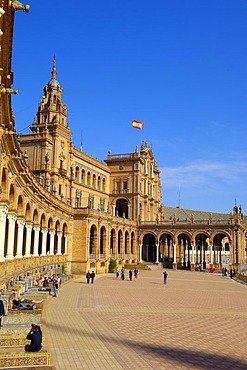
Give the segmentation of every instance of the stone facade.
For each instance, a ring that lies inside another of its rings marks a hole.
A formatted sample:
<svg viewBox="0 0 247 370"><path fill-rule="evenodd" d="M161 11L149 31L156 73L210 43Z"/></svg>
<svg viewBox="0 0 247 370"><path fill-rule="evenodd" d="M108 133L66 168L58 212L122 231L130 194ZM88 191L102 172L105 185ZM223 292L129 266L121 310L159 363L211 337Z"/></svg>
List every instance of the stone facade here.
<svg viewBox="0 0 247 370"><path fill-rule="evenodd" d="M74 147L67 119L67 108L62 96L63 89L57 79L57 66L54 58L50 79L44 87L42 99L31 127L31 134L17 135L11 104L11 95L18 92L11 89L13 78L11 67L13 27L15 11L20 10L28 12L29 7L18 2L3 0L1 5L0 28L3 33L0 37L1 46L0 59L0 200L0 281L5 282L17 274L33 271L41 273L50 267L55 268L62 264L66 265L67 272L81 274L93 269L98 273L108 272L110 258L115 259L120 266L145 262L162 263L169 268L194 268L200 265L204 268L211 266L237 266L245 261L245 234L244 217L242 211L235 206L231 215L210 214L162 207L160 173L151 148L144 142L131 153L125 154L113 154L109 152L104 164Z"/></svg>

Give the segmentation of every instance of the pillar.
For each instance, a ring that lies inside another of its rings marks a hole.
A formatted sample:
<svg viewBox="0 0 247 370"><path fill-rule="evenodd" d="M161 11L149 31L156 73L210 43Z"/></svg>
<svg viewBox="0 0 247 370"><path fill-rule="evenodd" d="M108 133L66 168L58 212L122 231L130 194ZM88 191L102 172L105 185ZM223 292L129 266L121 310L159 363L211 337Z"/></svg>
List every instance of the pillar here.
<svg viewBox="0 0 247 370"><path fill-rule="evenodd" d="M159 261L159 244L156 244L156 262L158 265Z"/></svg>
<svg viewBox="0 0 247 370"><path fill-rule="evenodd" d="M55 233L51 231L50 232L50 255L54 255L54 237Z"/></svg>
<svg viewBox="0 0 247 370"><path fill-rule="evenodd" d="M26 238L25 253L25 257L30 257L31 253L30 254L31 250L31 240L32 226L30 225L26 225Z"/></svg>
<svg viewBox="0 0 247 370"><path fill-rule="evenodd" d="M45 256L46 254L46 247L47 233L48 231L44 229L42 229L42 243L41 256Z"/></svg>
<svg viewBox="0 0 247 370"><path fill-rule="evenodd" d="M209 248L210 248L210 264L213 264L214 263L213 258L213 247L211 244Z"/></svg>
<svg viewBox="0 0 247 370"><path fill-rule="evenodd" d="M67 255L68 239L67 235L64 235L64 237L65 249L64 254Z"/></svg>
<svg viewBox="0 0 247 370"><path fill-rule="evenodd" d="M191 245L192 249L191 260L191 264L193 264L194 266L195 262L195 253L194 255L195 250L195 246L193 245Z"/></svg>
<svg viewBox="0 0 247 370"><path fill-rule="evenodd" d="M140 255L139 256L139 262L142 263L142 244L139 244Z"/></svg>
<svg viewBox="0 0 247 370"><path fill-rule="evenodd" d="M17 232L17 245L16 258L20 258L22 257L23 239L23 233L25 222L24 220L17 220L18 231Z"/></svg>
<svg viewBox="0 0 247 370"><path fill-rule="evenodd" d="M35 227L34 230L34 243L33 256L38 256L39 254L38 250L39 248L39 237L40 227Z"/></svg>
<svg viewBox="0 0 247 370"><path fill-rule="evenodd" d="M61 255L61 246L62 234L61 232L57 232L58 241L57 242L57 255Z"/></svg>
<svg viewBox="0 0 247 370"><path fill-rule="evenodd" d="M0 207L0 261L3 261L4 259L4 251L5 237L6 229L5 231L6 225L6 220L8 211L7 207Z"/></svg>
<svg viewBox="0 0 247 370"><path fill-rule="evenodd" d="M15 232L15 223L17 218L16 215L8 215L8 222L9 220L8 227L8 232L7 249L7 253L6 258L9 259L13 258L13 251Z"/></svg>

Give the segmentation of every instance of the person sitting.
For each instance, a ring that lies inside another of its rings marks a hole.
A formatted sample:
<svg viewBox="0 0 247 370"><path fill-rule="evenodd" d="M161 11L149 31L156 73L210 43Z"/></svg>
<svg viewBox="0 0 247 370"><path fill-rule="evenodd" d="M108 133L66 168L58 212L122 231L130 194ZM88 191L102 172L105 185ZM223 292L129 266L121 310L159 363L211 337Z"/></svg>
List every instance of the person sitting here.
<svg viewBox="0 0 247 370"><path fill-rule="evenodd" d="M26 339L32 340L31 341L31 343L26 345L25 346L25 351L32 352L37 352L41 350L42 346L42 332L40 326L36 324L33 324L32 323L30 332L27 335Z"/></svg>
<svg viewBox="0 0 247 370"><path fill-rule="evenodd" d="M31 299L27 298L17 298L17 292L13 292L12 298L12 302L15 306L19 306L18 305L26 303L39 304L43 302L43 300L35 301Z"/></svg>

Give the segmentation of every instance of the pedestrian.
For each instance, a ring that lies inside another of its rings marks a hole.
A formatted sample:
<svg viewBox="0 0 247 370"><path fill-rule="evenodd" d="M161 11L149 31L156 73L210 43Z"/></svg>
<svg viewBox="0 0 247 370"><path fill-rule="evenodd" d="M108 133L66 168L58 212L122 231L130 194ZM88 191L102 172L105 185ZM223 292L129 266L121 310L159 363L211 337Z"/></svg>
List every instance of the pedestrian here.
<svg viewBox="0 0 247 370"><path fill-rule="evenodd" d="M124 280L125 280L125 272L124 268L122 268L121 273L121 279Z"/></svg>
<svg viewBox="0 0 247 370"><path fill-rule="evenodd" d="M91 275L89 270L86 275L87 284L91 283L90 282L90 279Z"/></svg>
<svg viewBox="0 0 247 370"><path fill-rule="evenodd" d="M3 325L3 318L5 315L5 309L3 300L0 300L0 329L2 329Z"/></svg>
<svg viewBox="0 0 247 370"><path fill-rule="evenodd" d="M116 271L116 278L120 277L119 276L119 268L117 268Z"/></svg>
<svg viewBox="0 0 247 370"><path fill-rule="evenodd" d="M129 280L132 281L132 277L133 273L131 269L129 271Z"/></svg>
<svg viewBox="0 0 247 370"><path fill-rule="evenodd" d="M166 271L163 272L164 278L164 284L167 284L168 275Z"/></svg>
<svg viewBox="0 0 247 370"><path fill-rule="evenodd" d="M41 350L42 346L42 332L40 326L35 324L31 324L31 329L26 338L27 339L31 340L31 343L26 345L25 346L25 351L32 352L37 352Z"/></svg>
<svg viewBox="0 0 247 370"><path fill-rule="evenodd" d="M134 276L136 280L138 277L138 270L136 267L134 270Z"/></svg>
<svg viewBox="0 0 247 370"><path fill-rule="evenodd" d="M90 276L91 279L91 283L95 282L94 281L95 276L95 272L93 270Z"/></svg>
<svg viewBox="0 0 247 370"><path fill-rule="evenodd" d="M52 278L53 282L53 289L54 293L53 297L57 297L58 295L58 289L59 287L58 278L56 274L53 274L53 280Z"/></svg>

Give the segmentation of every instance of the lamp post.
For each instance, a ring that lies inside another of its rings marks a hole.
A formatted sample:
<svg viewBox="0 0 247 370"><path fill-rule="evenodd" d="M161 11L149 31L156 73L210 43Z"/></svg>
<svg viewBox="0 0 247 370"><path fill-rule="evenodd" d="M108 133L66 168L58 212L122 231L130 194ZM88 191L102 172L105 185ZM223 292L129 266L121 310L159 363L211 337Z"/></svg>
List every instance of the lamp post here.
<svg viewBox="0 0 247 370"><path fill-rule="evenodd" d="M235 251L236 255L236 259L235 260L237 266L238 264L238 229L239 227L237 222L239 221L235 220L235 223L234 230L236 234L236 238L235 241L236 239Z"/></svg>

